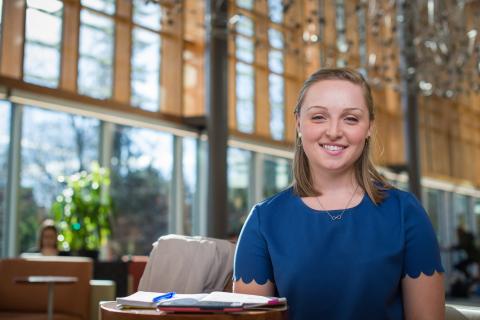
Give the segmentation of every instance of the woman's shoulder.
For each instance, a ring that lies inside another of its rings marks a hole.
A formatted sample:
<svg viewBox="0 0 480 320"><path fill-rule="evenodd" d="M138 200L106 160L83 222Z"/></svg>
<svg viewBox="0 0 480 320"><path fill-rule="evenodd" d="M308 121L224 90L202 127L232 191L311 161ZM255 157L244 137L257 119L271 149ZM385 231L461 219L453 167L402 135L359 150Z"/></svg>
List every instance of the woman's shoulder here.
<svg viewBox="0 0 480 320"><path fill-rule="evenodd" d="M394 200L403 202L408 201L408 202L413 201L417 201L416 198L411 192L399 189L395 187L392 186L387 189L382 190L385 194L385 200Z"/></svg>
<svg viewBox="0 0 480 320"><path fill-rule="evenodd" d="M392 188L385 190L386 196L382 202L381 207L388 211L395 210L395 208L404 215L414 215L418 213L424 212L424 208L420 202L413 193L393 187Z"/></svg>
<svg viewBox="0 0 480 320"><path fill-rule="evenodd" d="M255 207L263 211L264 210L269 210L276 207L285 205L285 204L293 199L294 195L293 191L293 187L289 187L269 197L262 201L258 203Z"/></svg>

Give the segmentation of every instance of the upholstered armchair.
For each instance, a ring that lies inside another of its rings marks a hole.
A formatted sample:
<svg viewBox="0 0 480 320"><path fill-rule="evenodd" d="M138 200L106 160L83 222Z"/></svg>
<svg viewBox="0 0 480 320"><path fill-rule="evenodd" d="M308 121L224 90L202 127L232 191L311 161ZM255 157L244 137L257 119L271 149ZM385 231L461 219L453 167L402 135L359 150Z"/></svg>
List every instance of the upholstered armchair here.
<svg viewBox="0 0 480 320"><path fill-rule="evenodd" d="M235 244L225 240L202 237L194 237L179 235L168 235L160 237L154 244L137 290L145 291L162 292L174 291L180 293L198 293L216 291L220 291L231 288L231 281Z"/></svg>
<svg viewBox="0 0 480 320"><path fill-rule="evenodd" d="M69 283L54 285L54 320L67 319L72 320L76 319L81 320L96 319L98 312L98 300L112 300L115 295L115 285L110 281L102 281L92 280L93 268L93 263L91 259L78 257L50 257L38 256L0 260L0 319L45 319L47 312L47 284L22 283L17 280L30 276L63 276L74 277L78 280L73 283Z"/></svg>

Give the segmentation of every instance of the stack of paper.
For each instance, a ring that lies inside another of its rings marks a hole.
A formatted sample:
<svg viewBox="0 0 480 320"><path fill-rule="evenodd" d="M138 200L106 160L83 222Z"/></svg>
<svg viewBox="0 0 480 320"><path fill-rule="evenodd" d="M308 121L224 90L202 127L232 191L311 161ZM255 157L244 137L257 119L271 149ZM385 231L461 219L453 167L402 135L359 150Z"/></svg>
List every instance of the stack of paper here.
<svg viewBox="0 0 480 320"><path fill-rule="evenodd" d="M156 309L158 302L153 301L158 297L164 295L165 293L139 291L135 293L126 297L118 297L116 300L117 304L123 307L128 307L149 308ZM175 294L170 300L174 300L187 298L191 298L199 300L208 295L209 294Z"/></svg>
<svg viewBox="0 0 480 320"><path fill-rule="evenodd" d="M286 298L269 297L256 295L244 294L225 292L216 291L209 294L201 299L201 301L229 302L235 302L244 304L245 307L252 306L260 306L277 305L286 304Z"/></svg>
<svg viewBox="0 0 480 320"><path fill-rule="evenodd" d="M140 291L129 296L121 298L117 298L117 303L123 307L148 308L157 308L161 310L172 312L236 312L248 309L279 308L286 308L286 298L281 298L224 292L213 292L209 294L176 294L171 298L165 299L154 303L155 298L165 293L146 292Z"/></svg>

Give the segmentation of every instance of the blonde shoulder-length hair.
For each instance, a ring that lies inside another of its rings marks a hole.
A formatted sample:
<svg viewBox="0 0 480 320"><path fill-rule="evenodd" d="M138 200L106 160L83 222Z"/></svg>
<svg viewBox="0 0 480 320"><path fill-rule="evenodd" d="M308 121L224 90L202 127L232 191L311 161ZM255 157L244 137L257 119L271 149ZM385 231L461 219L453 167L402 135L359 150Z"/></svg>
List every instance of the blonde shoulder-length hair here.
<svg viewBox="0 0 480 320"><path fill-rule="evenodd" d="M294 113L297 118L299 117L306 94L309 88L314 84L320 81L327 80L340 80L347 81L360 86L362 89L369 115L370 123L375 119L374 105L370 87L368 83L360 73L354 70L347 68L330 68L328 69L321 69L312 74L304 83L299 95L296 105ZM385 190L391 188L390 184L378 173L374 166L370 156L371 144L371 138L367 138L361 155L354 164L357 183L363 188L370 198L375 204L379 204L385 197ZM295 193L301 197L308 197L321 195L321 191L315 189L312 178L308 159L302 146L301 139L297 136L295 147L293 165L293 188Z"/></svg>

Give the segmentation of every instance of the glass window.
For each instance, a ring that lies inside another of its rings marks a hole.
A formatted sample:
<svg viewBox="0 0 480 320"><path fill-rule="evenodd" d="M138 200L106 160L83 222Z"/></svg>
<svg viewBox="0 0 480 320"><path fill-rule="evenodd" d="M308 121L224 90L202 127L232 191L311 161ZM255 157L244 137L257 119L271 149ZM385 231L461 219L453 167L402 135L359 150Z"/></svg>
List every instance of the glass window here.
<svg viewBox="0 0 480 320"><path fill-rule="evenodd" d="M3 0L0 0L0 38L2 33L3 19Z"/></svg>
<svg viewBox="0 0 480 320"><path fill-rule="evenodd" d="M115 13L115 1L117 0L81 0L82 5L98 11L100 11L107 14L112 15Z"/></svg>
<svg viewBox="0 0 480 320"><path fill-rule="evenodd" d="M237 127L240 132L252 133L254 130L254 88L255 84L254 79L254 73L253 66L239 62L237 62L236 67L236 105Z"/></svg>
<svg viewBox="0 0 480 320"><path fill-rule="evenodd" d="M137 0L133 0L133 9L132 18L134 23L141 26L154 30L160 30L161 26L162 18L162 7L158 4L153 1Z"/></svg>
<svg viewBox="0 0 480 320"><path fill-rule="evenodd" d="M81 12L81 18L79 52L78 81L78 93L101 99L106 99L111 97L112 93L112 82L113 72L112 68L113 62L113 35L114 31L112 19L106 17L89 11L84 8Z"/></svg>
<svg viewBox="0 0 480 320"><path fill-rule="evenodd" d="M24 81L48 87L57 87L59 82L61 49L62 27L63 2L55 0L28 0L26 14L25 39L24 56L23 75Z"/></svg>
<svg viewBox="0 0 480 320"><path fill-rule="evenodd" d="M345 11L344 6L344 0L336 0L336 21L335 19L336 27L336 31L337 35L336 38L336 42L337 48L340 53L346 53L348 50L348 45L346 37ZM346 66L347 61L343 58L342 59L338 59L337 64L338 67L342 67Z"/></svg>
<svg viewBox="0 0 480 320"><path fill-rule="evenodd" d="M264 177L263 196L266 198L271 196L287 188L291 182L292 178L292 172L291 161L287 159L270 156L266 156L264 162Z"/></svg>
<svg viewBox="0 0 480 320"><path fill-rule="evenodd" d="M72 174L90 167L91 162L98 159L99 131L99 120L87 118L64 113L49 111L32 107L25 107L23 115L21 150L21 184L19 192L19 226L18 233L21 252L32 250L36 245L37 227L44 218L50 217L51 204L64 187L57 181L59 176Z"/></svg>
<svg viewBox="0 0 480 320"><path fill-rule="evenodd" d="M248 10L252 10L253 8L253 0L236 0L236 2L237 6Z"/></svg>
<svg viewBox="0 0 480 320"><path fill-rule="evenodd" d="M0 227L0 257L3 257L7 254L3 250L5 246L5 240L6 242L4 231L5 231L4 226L6 226L7 221L6 208L6 198L8 170L8 152L10 140L10 104L5 101L0 101L0 114L2 114L2 117L0 117Z"/></svg>
<svg viewBox="0 0 480 320"><path fill-rule="evenodd" d="M442 192L438 190L428 188L426 191L426 206L425 208L428 213L433 226L440 243L443 243L441 236L442 236L441 231L440 224L442 212L441 208L442 208L441 204L442 198Z"/></svg>
<svg viewBox="0 0 480 320"><path fill-rule="evenodd" d="M132 105L150 111L158 111L160 102L160 47L161 39L159 34L138 27L134 27L132 36L131 87L131 101Z"/></svg>
<svg viewBox="0 0 480 320"><path fill-rule="evenodd" d="M359 5L356 10L358 30L358 39L359 53L361 70L366 73L367 61L367 53L366 22L366 17L365 10L364 6Z"/></svg>
<svg viewBox="0 0 480 320"><path fill-rule="evenodd" d="M227 166L228 188L229 234L232 236L238 236L241 229L250 209L249 206L249 193L250 183L251 161L252 156L251 152L235 148L229 148L227 154Z"/></svg>
<svg viewBox="0 0 480 320"><path fill-rule="evenodd" d="M268 33L268 39L271 47L275 48L276 49L283 49L284 45L283 34L278 30L273 28L269 28Z"/></svg>
<svg viewBox="0 0 480 320"><path fill-rule="evenodd" d="M197 154L198 150L197 145L197 140L193 138L183 138L183 157L182 164L183 168L184 190L184 224L183 226L184 234L188 235L192 235L193 225L192 226L193 219L193 214L195 202L196 189L197 181Z"/></svg>
<svg viewBox="0 0 480 320"><path fill-rule="evenodd" d="M241 36L237 36L235 40L236 49L236 53L237 59L241 60L244 62L249 63L253 63L254 61L254 43L252 39Z"/></svg>
<svg viewBox="0 0 480 320"><path fill-rule="evenodd" d="M392 180L394 181L389 181L392 185L399 189L406 191L409 191L409 186L407 181Z"/></svg>
<svg viewBox="0 0 480 320"><path fill-rule="evenodd" d="M284 81L283 77L276 74L269 74L269 90L270 112L270 129L272 138L278 140L282 140L284 137L285 117L284 112Z"/></svg>
<svg viewBox="0 0 480 320"><path fill-rule="evenodd" d="M284 40L282 32L274 28L269 28L268 33L268 40L270 45L270 49L268 53L268 67L270 72L269 77L269 93L270 115L270 130L272 138L276 140L282 140L284 137L284 97L284 79L282 75L284 72L284 55L283 51L284 45Z"/></svg>
<svg viewBox="0 0 480 320"><path fill-rule="evenodd" d="M269 51L269 55L268 53L269 59L268 63L270 71L277 73L282 73L284 72L284 68L283 53L279 51L275 50Z"/></svg>
<svg viewBox="0 0 480 320"><path fill-rule="evenodd" d="M469 225L468 212L468 197L464 195L457 194L453 194L453 225L455 229L459 226L463 226L466 230L472 231Z"/></svg>
<svg viewBox="0 0 480 320"><path fill-rule="evenodd" d="M114 207L114 224L112 241L120 254L145 255L150 253L152 243L160 236L168 233L169 211L170 206L169 199L173 165L173 139L171 135L148 129L121 126L117 126L115 131L111 164L111 194Z"/></svg>
<svg viewBox="0 0 480 320"><path fill-rule="evenodd" d="M272 22L278 23L282 23L283 21L283 7L282 0L268 0L268 4L269 16Z"/></svg>
<svg viewBox="0 0 480 320"><path fill-rule="evenodd" d="M251 133L254 131L255 109L254 111L255 87L255 77L253 64L255 59L255 53L254 40L251 38L254 33L254 25L252 19L241 14L239 20L236 25L237 34L235 38L235 43L236 49L235 55L237 59L236 66L236 81L235 85L236 91L236 113L237 129L242 132Z"/></svg>
<svg viewBox="0 0 480 320"><path fill-rule="evenodd" d="M238 22L236 24L236 32L245 36L252 37L254 34L254 24L251 18L241 15L240 14Z"/></svg>
<svg viewBox="0 0 480 320"><path fill-rule="evenodd" d="M478 240L478 235L480 235L480 198L476 198L474 201L474 214L476 226L477 234L477 238Z"/></svg>

